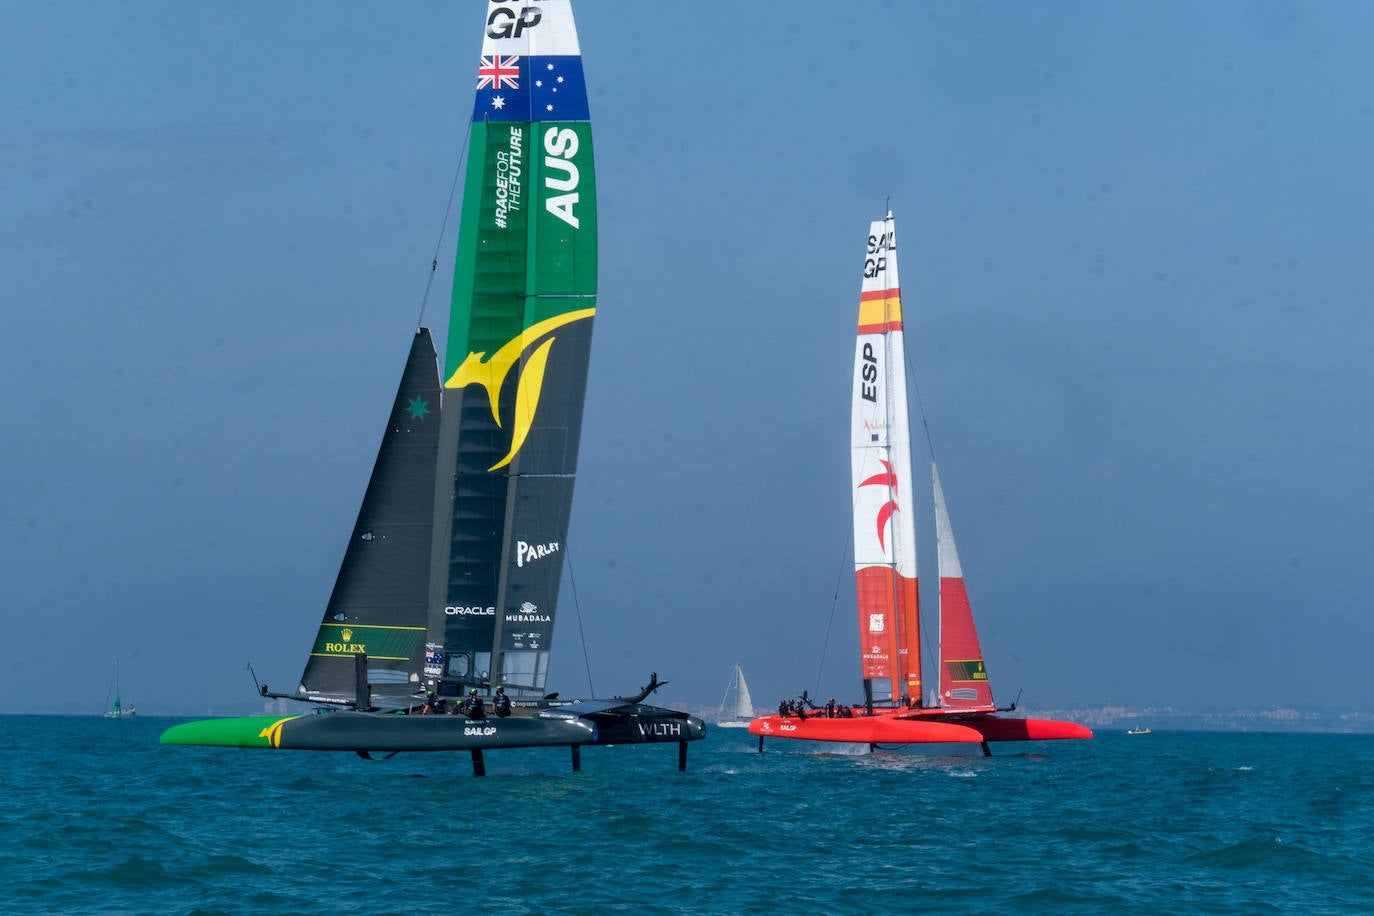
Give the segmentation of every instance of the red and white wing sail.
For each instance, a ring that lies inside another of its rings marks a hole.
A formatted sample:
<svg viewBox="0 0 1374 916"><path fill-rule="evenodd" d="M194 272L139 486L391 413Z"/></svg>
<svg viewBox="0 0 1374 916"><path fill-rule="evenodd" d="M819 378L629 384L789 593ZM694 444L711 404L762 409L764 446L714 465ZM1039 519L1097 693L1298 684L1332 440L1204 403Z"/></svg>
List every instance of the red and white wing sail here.
<svg viewBox="0 0 1374 916"><path fill-rule="evenodd" d="M893 216L889 213L885 220L872 222L867 242L860 301L854 371L851 430L855 560L863 678L871 687L874 699L913 702L921 696L916 554L901 302Z"/></svg>

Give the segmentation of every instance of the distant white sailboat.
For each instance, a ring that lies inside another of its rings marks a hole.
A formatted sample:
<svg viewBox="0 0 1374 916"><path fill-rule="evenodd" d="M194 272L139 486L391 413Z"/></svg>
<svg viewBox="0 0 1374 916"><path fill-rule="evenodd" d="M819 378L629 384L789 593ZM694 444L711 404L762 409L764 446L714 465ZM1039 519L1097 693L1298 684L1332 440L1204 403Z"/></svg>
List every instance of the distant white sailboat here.
<svg viewBox="0 0 1374 916"><path fill-rule="evenodd" d="M118 662L116 662L110 690L107 694L107 711L103 714L108 718L119 719L130 716L136 715L136 707L132 704L124 704L121 699L119 685ZM111 692L113 693L113 703L108 699Z"/></svg>
<svg viewBox="0 0 1374 916"><path fill-rule="evenodd" d="M720 708L721 717L717 723L720 727L733 728L746 728L755 715L749 690L740 665L736 664L724 698ZM726 711L732 692L734 696L732 711L732 718L725 719Z"/></svg>

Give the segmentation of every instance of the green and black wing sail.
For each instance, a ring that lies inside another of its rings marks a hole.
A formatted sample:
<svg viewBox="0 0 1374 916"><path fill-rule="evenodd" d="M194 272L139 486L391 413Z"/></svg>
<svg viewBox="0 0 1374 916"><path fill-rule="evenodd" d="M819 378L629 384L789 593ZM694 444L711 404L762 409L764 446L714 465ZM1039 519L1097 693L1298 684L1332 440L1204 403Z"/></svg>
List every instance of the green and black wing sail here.
<svg viewBox="0 0 1374 916"><path fill-rule="evenodd" d="M443 381L445 400L438 472L426 679L482 687L504 684L512 692L535 694L544 691L572 498L595 307L597 226L592 141L582 64L570 8L566 0L537 3L490 3L474 106Z"/></svg>
<svg viewBox="0 0 1374 916"><path fill-rule="evenodd" d="M376 461L324 618L301 679L301 697L342 704L356 698L354 655L365 652L375 700L383 704L385 695L408 696L418 689L418 676L423 660L428 601L434 498L434 471L440 432L440 389L435 348L429 330L421 328L416 333Z"/></svg>

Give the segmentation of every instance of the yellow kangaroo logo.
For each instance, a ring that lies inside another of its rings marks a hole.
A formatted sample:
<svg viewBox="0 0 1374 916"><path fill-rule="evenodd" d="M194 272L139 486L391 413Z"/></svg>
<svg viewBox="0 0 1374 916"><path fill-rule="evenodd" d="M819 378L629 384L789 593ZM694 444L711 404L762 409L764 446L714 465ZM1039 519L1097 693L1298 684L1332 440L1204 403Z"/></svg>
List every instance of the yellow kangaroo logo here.
<svg viewBox="0 0 1374 916"><path fill-rule="evenodd" d="M481 385L487 392L493 418L498 427L502 426L499 403L501 391L509 372L526 348L557 328L594 315L594 307L564 313L533 324L497 350L490 359L484 360L485 352L470 352L465 360L444 384L445 388L460 389L472 384ZM525 441L539 403L549 352L556 338L551 338L538 346L526 360L518 382L513 433L509 453L487 470L494 471L510 463Z"/></svg>
<svg viewBox="0 0 1374 916"><path fill-rule="evenodd" d="M270 745L274 748L280 748L282 726L285 722L298 716L290 716L276 721L266 728L261 731L258 737L263 738L267 738Z"/></svg>

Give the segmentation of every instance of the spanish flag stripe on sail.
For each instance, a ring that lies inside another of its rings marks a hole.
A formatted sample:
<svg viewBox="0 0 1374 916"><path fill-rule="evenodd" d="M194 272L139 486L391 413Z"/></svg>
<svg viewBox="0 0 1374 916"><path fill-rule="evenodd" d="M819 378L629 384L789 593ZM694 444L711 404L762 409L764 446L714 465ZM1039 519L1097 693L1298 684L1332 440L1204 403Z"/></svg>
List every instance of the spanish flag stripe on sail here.
<svg viewBox="0 0 1374 916"><path fill-rule="evenodd" d="M900 293L899 289L889 289L862 293L860 300L858 327L858 334L882 333L903 330Z"/></svg>

